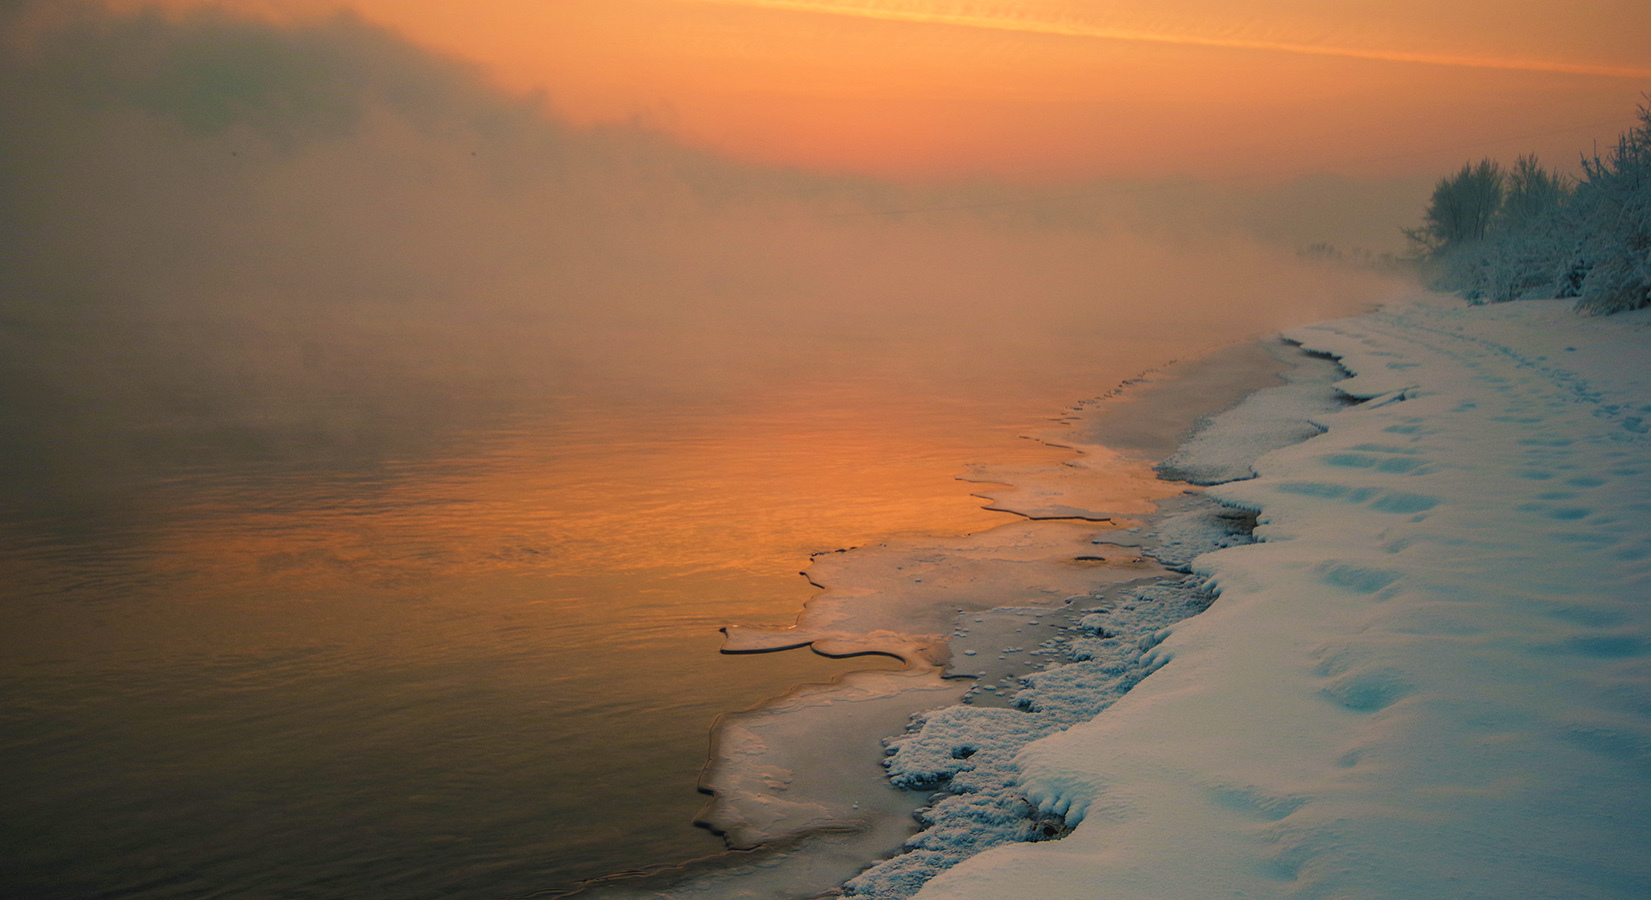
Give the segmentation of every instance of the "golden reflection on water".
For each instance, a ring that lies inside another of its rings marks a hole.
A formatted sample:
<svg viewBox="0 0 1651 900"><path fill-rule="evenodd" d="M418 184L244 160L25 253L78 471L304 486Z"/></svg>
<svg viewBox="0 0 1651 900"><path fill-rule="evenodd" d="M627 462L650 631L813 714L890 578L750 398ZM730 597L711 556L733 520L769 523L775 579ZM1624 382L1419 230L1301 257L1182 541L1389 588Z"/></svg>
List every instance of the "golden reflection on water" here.
<svg viewBox="0 0 1651 900"><path fill-rule="evenodd" d="M648 862L670 862L717 851L720 841L688 826L704 800L694 790L713 718L845 670L896 665L887 659L828 660L806 653L720 656L718 626L731 623L789 624L813 590L799 574L809 556L904 531L964 533L1006 522L953 477L980 459L1026 464L1068 455L1018 437L1025 396L952 404L869 381L844 380L747 396L737 404L563 403L431 457L393 463L370 475L187 473L156 489L166 498L109 575L78 585L60 559L11 556L4 566L56 600L5 609L15 651L0 672L35 708L37 737L70 748L48 759L29 757L41 819L61 818L55 849L116 868L134 859L84 846L78 816L104 819L142 852L157 823L120 816L100 804L175 810L260 851L240 864L299 883L324 881L365 851L385 870L440 869L450 896L466 894L464 855L437 864L419 857L421 843L439 836L498 844L465 852L497 870L476 882L489 890L546 888ZM259 818L250 807L296 803L324 813ZM373 834L331 822L333 804L354 808ZM170 787L184 782L201 786L192 799ZM73 799L51 785L80 784Z"/></svg>
<svg viewBox="0 0 1651 900"><path fill-rule="evenodd" d="M1017 423L986 425L966 414L916 410L895 398L838 395L823 397L774 396L751 408L724 410L648 410L634 419L616 418L606 409L561 409L555 422L520 421L458 457L413 461L366 489L357 481L273 504L209 503L166 535L167 557L221 565L251 577L322 578L340 569L387 581L414 575L510 572L589 576L647 570L681 576L708 570L735 570L752 576L793 575L809 554L908 530L963 533L1005 522L954 478L984 453L1009 462L1056 461L1068 453L1014 438Z"/></svg>

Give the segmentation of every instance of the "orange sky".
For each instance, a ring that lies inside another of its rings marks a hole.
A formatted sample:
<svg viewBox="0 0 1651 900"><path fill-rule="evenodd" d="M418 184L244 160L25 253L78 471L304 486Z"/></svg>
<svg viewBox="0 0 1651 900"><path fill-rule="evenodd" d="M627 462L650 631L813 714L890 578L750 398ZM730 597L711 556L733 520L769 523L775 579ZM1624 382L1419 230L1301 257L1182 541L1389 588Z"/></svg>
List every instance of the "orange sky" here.
<svg viewBox="0 0 1651 900"><path fill-rule="evenodd" d="M238 5L303 16L343 5L430 48L471 60L512 90L543 90L556 112L578 124L640 118L697 145L760 161L928 178L982 173L1028 180L1183 174L1205 177L1300 174L1317 170L1376 175L1441 171L1468 157L1538 151L1553 164L1571 167L1579 152L1622 131L1651 79L1651 4L1630 0L1439 3L1435 0L1267 0L1243 4L1203 0L308 0L250 0Z"/></svg>

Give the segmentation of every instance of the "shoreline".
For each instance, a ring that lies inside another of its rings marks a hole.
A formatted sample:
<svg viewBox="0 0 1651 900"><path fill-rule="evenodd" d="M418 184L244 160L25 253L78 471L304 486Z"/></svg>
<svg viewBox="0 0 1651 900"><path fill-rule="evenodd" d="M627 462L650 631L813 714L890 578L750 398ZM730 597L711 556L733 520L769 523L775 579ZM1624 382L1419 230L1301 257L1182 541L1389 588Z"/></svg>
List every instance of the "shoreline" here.
<svg viewBox="0 0 1651 900"><path fill-rule="evenodd" d="M1017 757L1035 743L1098 716L1152 675L1169 659L1156 648L1177 624L1205 612L1216 596L1191 569L1193 559L1220 549L1253 543L1254 517L1210 500L1199 487L1162 477L1177 493L1156 498L1152 511L1092 538L1094 558L1108 561L1135 552L1159 568L1149 576L1096 586L1053 607L1000 607L975 614L954 636L972 663L961 667L956 656L947 674L975 677L965 704L931 712L890 745L889 770L896 783L937 791L935 804L923 814L924 831L908 844L908 851L872 867L847 883L848 896L885 899L904 898L947 869L995 846L1041 843L1066 837L1071 830L1065 805L1030 803L1021 786ZM1157 442L1160 457L1149 470L1159 479L1172 458L1193 456L1200 466L1249 478L1249 466L1263 453L1320 431L1311 418L1343 405L1332 384L1347 374L1338 366L1275 338L1240 347L1240 352L1195 363L1202 378L1225 378L1235 359L1250 365L1255 347L1263 348L1281 367L1276 384L1239 390L1227 379L1212 405L1173 442ZM1098 405L1090 416L1077 416L1064 438L1082 456L1040 483L1035 478L993 498L996 504L1022 515L1058 518L1090 510L1073 505L1097 497L1089 478L1137 462L1096 439L1147 447L1156 435L1139 433L1129 407ZM1271 428L1264 439L1247 441L1221 455L1192 452L1194 437L1237 417L1253 417L1257 408L1270 409ZM1165 397L1209 399L1199 377L1161 381L1134 398L1149 415L1162 416ZM979 654L999 650L995 661Z"/></svg>
<svg viewBox="0 0 1651 900"><path fill-rule="evenodd" d="M1204 896L1637 898L1651 890L1651 696L1651 468L1651 311L1585 320L1556 300L1477 307L1432 295L1286 334L1352 374L1334 387L1359 402L1322 416L1323 435L1260 455L1253 476L1209 488L1213 501L1256 515L1255 541L1191 559L1193 585L1215 601L1209 611L1153 633L1137 647L1154 675L1096 715L1027 745L1014 756L1015 790L1042 816L1061 822L1060 841L1004 843L947 868L915 892L882 888L859 896L948 900L1089 899L1099 886L1118 900ZM1182 470L1229 474L1290 399L1261 392L1182 447Z"/></svg>
<svg viewBox="0 0 1651 900"><path fill-rule="evenodd" d="M952 653L952 642L976 642L991 629L965 629L962 618L1058 613L1039 625L1048 630L1059 617L1074 634L1092 606L1184 576L1188 548L1235 535L1225 524L1188 529L1188 522L1213 516L1208 508L1191 509L1186 484L1162 480L1152 469L1202 424L1257 392L1285 386L1302 361L1276 335L1229 345L1195 359L1167 362L1051 419L1055 426L1027 437L1074 453L1063 465L1013 468L978 466L958 478L982 486L974 495L1019 518L994 528L952 539L930 537L815 555L805 575L820 588L789 629L727 627L723 652L750 653L803 648L827 656L881 654L906 660L905 670L849 673L826 685L803 685L750 710L719 717L701 789L713 798L698 824L724 836L731 848L722 854L651 872L603 879L565 896L587 898L706 896L737 898L803 897L834 889L869 866L888 866L919 830L913 818L941 785L907 776L898 788L880 763L902 741L914 748L913 715L958 710L1008 711L990 680L1020 679L1030 672L976 671L960 664L982 650ZM1180 534L1156 541L1142 522L1175 517ZM1155 542L1174 569L1141 552ZM1038 831L1052 827L1043 817L1026 817ZM901 563L927 559L920 575ZM1013 627L985 640L1007 642Z"/></svg>

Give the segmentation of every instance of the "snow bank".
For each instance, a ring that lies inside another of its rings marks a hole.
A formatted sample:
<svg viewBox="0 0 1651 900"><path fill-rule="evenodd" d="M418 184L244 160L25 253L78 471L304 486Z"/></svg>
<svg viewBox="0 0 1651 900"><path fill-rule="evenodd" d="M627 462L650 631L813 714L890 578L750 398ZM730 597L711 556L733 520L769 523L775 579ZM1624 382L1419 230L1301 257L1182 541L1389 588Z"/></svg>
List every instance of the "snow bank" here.
<svg viewBox="0 0 1651 900"><path fill-rule="evenodd" d="M1262 457L1257 478L1211 488L1212 497L1258 513L1257 543L1203 555L1192 566L1219 598L1208 611L1150 634L1153 674L1088 720L1030 743L1013 758L1024 798L1074 829L1060 840L997 846L937 876L918 893L920 900L1249 897L1566 898L1651 897L1651 630L1651 315L1577 319L1558 301L1473 308L1431 299L1291 333L1306 348L1335 355L1356 376L1341 387L1367 403L1315 418L1326 433Z"/></svg>

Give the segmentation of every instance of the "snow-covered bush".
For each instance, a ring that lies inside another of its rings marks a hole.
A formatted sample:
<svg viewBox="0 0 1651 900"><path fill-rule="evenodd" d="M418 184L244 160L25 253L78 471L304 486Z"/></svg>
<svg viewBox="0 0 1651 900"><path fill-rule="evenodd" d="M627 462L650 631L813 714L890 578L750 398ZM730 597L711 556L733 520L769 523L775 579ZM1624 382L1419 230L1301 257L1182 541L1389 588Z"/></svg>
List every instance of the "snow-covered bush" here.
<svg viewBox="0 0 1651 900"><path fill-rule="evenodd" d="M1476 164L1466 163L1459 172L1441 179L1436 185L1421 228L1407 230L1407 235L1431 254L1443 254L1483 239L1503 206L1506 178L1499 165L1493 160L1485 159Z"/></svg>
<svg viewBox="0 0 1651 900"><path fill-rule="evenodd" d="M1639 108L1639 124L1618 138L1617 146L1603 159L1597 156L1583 161L1587 178L1578 192L1576 207L1585 230L1581 248L1572 268L1583 273L1577 289L1578 309L1603 314L1651 305L1651 102Z"/></svg>
<svg viewBox="0 0 1651 900"><path fill-rule="evenodd" d="M1542 169L1534 157L1524 156L1504 174L1488 159L1440 182L1423 227L1407 232L1423 250L1436 287L1457 292L1474 302L1500 302L1527 298L1576 297L1579 311L1609 313L1651 305L1651 103L1639 108L1639 124L1619 137L1616 147L1605 156L1583 159L1584 177L1572 192L1561 178ZM1462 183L1470 174L1484 182L1498 174L1504 189L1495 215L1481 234L1443 230L1450 208L1461 205Z"/></svg>
<svg viewBox="0 0 1651 900"><path fill-rule="evenodd" d="M1575 231L1568 230L1570 210L1557 208L1538 218L1500 228L1485 239L1452 248L1435 259L1435 285L1442 289L1454 291L1475 302L1503 302L1511 300L1560 296L1565 275L1576 254Z"/></svg>

